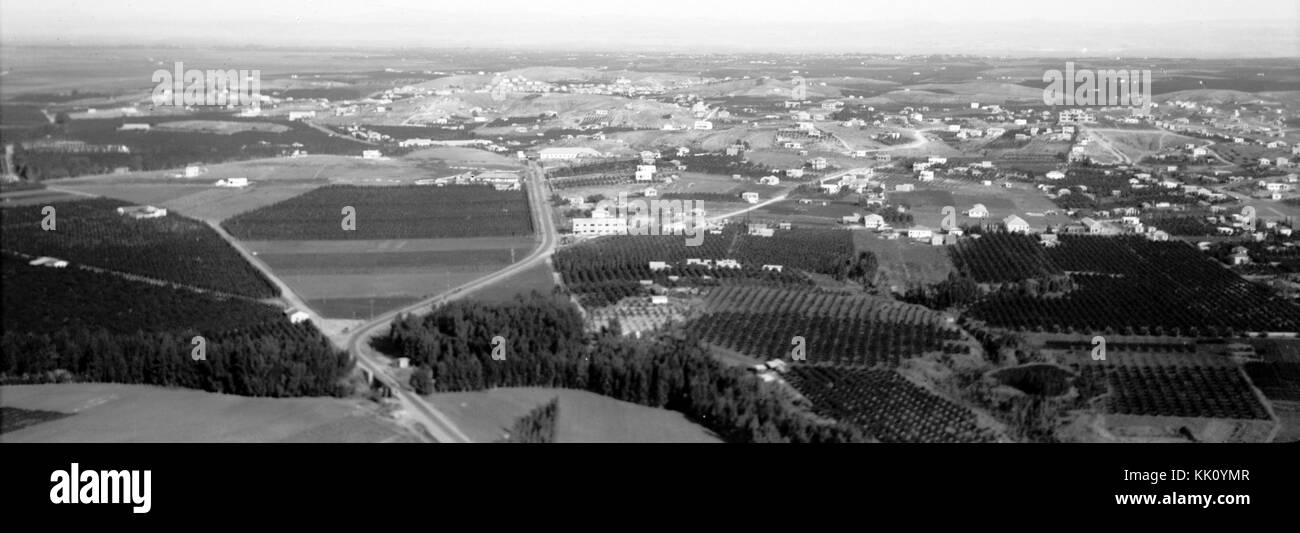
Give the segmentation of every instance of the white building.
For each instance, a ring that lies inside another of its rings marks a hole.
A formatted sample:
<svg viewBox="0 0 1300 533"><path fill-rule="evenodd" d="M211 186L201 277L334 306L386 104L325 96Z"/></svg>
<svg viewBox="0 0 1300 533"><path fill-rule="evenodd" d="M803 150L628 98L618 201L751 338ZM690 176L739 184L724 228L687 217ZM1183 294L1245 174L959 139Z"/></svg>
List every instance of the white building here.
<svg viewBox="0 0 1300 533"><path fill-rule="evenodd" d="M1015 215L1009 215L1002 220L1008 232L1019 233L1027 233L1029 230L1029 225L1025 220Z"/></svg>
<svg viewBox="0 0 1300 533"><path fill-rule="evenodd" d="M989 216L989 212L987 208L982 204L975 204L971 209L967 210L966 215L971 218L986 218Z"/></svg>
<svg viewBox="0 0 1300 533"><path fill-rule="evenodd" d="M572 220L573 233L576 235L593 236L604 235L626 235L628 230L628 225L626 219L619 217L597 217L593 216L592 218L576 218Z"/></svg>
<svg viewBox="0 0 1300 533"><path fill-rule="evenodd" d="M215 186L220 187L240 188L248 186L249 184L248 178L244 177L232 178L222 179L215 182Z"/></svg>
<svg viewBox="0 0 1300 533"><path fill-rule="evenodd" d="M741 198L745 201L751 204L757 204L759 201L759 194L756 192L742 192Z"/></svg>

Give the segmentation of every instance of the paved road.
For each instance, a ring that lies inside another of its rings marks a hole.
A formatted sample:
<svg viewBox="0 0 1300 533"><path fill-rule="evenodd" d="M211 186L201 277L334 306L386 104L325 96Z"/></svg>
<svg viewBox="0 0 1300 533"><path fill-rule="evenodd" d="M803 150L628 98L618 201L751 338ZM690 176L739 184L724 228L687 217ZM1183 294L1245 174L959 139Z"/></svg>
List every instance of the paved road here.
<svg viewBox="0 0 1300 533"><path fill-rule="evenodd" d="M355 328L341 348L348 350L360 365L392 390L406 412L428 431L428 437L439 443L472 442L451 420L428 401L408 390L408 384L401 382L394 376L384 358L369 346L369 338L386 331L394 318L400 314L426 314L435 303L445 303L468 295L477 290L545 261L551 255L559 239L553 221L546 211L547 201L544 178L540 167L533 162L525 175L527 189L533 209L534 222L540 241L539 245L524 259L500 270L403 308L382 314ZM321 317L268 267L262 260L244 247L242 242L230 235L214 221L206 221L214 230L275 284L286 303L307 313L314 322L320 323Z"/></svg>
<svg viewBox="0 0 1300 533"><path fill-rule="evenodd" d="M449 419L423 398L407 390L406 383L400 383L388 373L388 367L369 345L368 339L386 331L394 318L400 314L424 314L430 311L434 304L443 303L464 297L477 290L546 261L553 252L558 241L558 237L554 222L547 212L547 200L544 175L539 165L530 162L525 178L533 214L536 233L540 238L540 243L527 257L501 270L403 308L385 313L356 328L347 342L347 348L361 365L372 371L377 378L388 384L408 411L422 415L430 432L439 443L470 442L470 438L458 429Z"/></svg>

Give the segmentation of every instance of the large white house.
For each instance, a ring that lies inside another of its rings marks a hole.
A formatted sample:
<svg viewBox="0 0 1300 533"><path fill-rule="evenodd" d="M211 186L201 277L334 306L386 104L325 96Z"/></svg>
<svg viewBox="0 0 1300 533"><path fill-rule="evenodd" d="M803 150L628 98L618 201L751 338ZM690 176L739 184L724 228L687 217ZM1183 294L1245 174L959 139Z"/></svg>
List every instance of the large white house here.
<svg viewBox="0 0 1300 533"><path fill-rule="evenodd" d="M621 217L607 217L578 218L572 219L573 233L577 235L593 236L600 235L626 235L628 231L628 224L626 219Z"/></svg>
<svg viewBox="0 0 1300 533"><path fill-rule="evenodd" d="M1023 219L1014 214L1008 216L1003 219L1003 222L1008 232L1019 233L1027 233L1029 230L1029 224Z"/></svg>

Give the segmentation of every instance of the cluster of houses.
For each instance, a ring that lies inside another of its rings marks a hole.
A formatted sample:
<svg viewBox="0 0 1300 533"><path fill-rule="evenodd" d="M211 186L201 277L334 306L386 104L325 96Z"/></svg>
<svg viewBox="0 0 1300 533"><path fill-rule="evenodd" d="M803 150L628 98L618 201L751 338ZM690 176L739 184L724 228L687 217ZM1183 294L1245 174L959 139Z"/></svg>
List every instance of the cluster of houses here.
<svg viewBox="0 0 1300 533"><path fill-rule="evenodd" d="M414 185L434 185L440 187L451 185L478 185L485 184L493 186L497 191L513 191L522 189L522 180L520 174L516 171L488 170L490 171L468 172L447 177L415 180Z"/></svg>

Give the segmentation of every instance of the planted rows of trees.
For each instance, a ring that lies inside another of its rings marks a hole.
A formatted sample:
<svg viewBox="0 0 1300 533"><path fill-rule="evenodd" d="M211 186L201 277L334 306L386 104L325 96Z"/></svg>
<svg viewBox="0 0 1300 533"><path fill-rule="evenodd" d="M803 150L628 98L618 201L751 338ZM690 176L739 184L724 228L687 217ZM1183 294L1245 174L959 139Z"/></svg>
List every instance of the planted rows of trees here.
<svg viewBox="0 0 1300 533"><path fill-rule="evenodd" d="M527 195L522 191L497 191L489 186L434 187L430 186L367 186L333 185L315 189L305 194L233 217L222 224L232 235L247 240L342 240L440 238L531 235L533 230ZM355 231L345 231L342 227L344 206L355 208Z"/></svg>
<svg viewBox="0 0 1300 533"><path fill-rule="evenodd" d="M1236 367L1087 365L1080 370L1094 379L1104 380L1109 386L1110 393L1106 400L1108 412L1135 415L1266 420L1270 418L1266 409L1256 397L1250 384Z"/></svg>
<svg viewBox="0 0 1300 533"><path fill-rule="evenodd" d="M552 179L573 176L579 176L589 174L602 174L606 175L617 174L626 174L630 175L636 170L636 166L640 163L640 158L634 159L610 159L584 163L578 163L565 166L558 166L547 170L547 178Z"/></svg>
<svg viewBox="0 0 1300 533"><path fill-rule="evenodd" d="M794 336L802 337L805 342L803 355L808 362L858 365L897 364L903 359L928 352L965 353L967 348L958 342L962 339L961 331L947 325L943 315L922 307L863 296L823 292L752 287L725 287L711 290L705 307L707 314L688 323L688 330L708 342L755 357L791 360Z"/></svg>
<svg viewBox="0 0 1300 533"><path fill-rule="evenodd" d="M554 256L555 267L571 291L581 295L591 295L600 302L613 301L636 292L638 280L653 280L666 286L708 284L706 277L714 279L758 279L780 284L809 284L804 272L824 274L839 279L873 279L877 265L874 255L864 252L855 254L851 233L840 230L793 229L777 231L772 238L746 235L743 225L733 224L723 229L721 234L706 233L700 246L687 246L683 235L612 236L562 249ZM734 259L743 266L738 269L686 265L686 259ZM651 271L649 263L653 261L661 261L670 265L667 270ZM782 265L782 271L763 270L763 265ZM667 276L679 276L678 282L670 282Z"/></svg>
<svg viewBox="0 0 1300 533"><path fill-rule="evenodd" d="M994 433L979 426L975 415L971 410L952 401L934 394L910 382L894 371L888 370L819 365L800 365L792 369L785 377L812 405L813 411L825 417L854 424L862 428L864 432L883 442L898 443L951 443L994 442Z"/></svg>
<svg viewBox="0 0 1300 533"><path fill-rule="evenodd" d="M74 268L56 269L4 261L3 335L0 339L0 383L32 383L59 381L94 381L183 387L231 394L273 397L343 395L350 391L344 380L354 365L347 353L336 349L311 324L290 324L277 308L252 301L236 299L221 300L207 294L123 280L117 276ZM204 360L194 360L194 335L205 337Z"/></svg>
<svg viewBox="0 0 1300 533"><path fill-rule="evenodd" d="M865 440L861 432L849 425L818 420L742 370L721 366L696 339L665 337L646 341L606 335L589 338L584 335L582 320L576 308L566 301L535 295L508 303L455 302L439 307L425 317L404 316L395 319L389 335L375 342L378 348L392 355L410 357L415 364L430 369L434 391L479 390L492 387L535 386L580 389L638 404L682 412L729 442L848 442ZM505 338L504 359L492 359L494 335Z"/></svg>
<svg viewBox="0 0 1300 533"><path fill-rule="evenodd" d="M33 205L0 209L0 221L4 228L4 249L34 256L53 256L73 262L226 293L261 298L277 296L277 291L272 284L214 231L202 222L174 214L152 219L137 219L117 214L116 209L130 204L119 200L99 198L55 203L55 230L42 230L43 206Z"/></svg>
<svg viewBox="0 0 1300 533"><path fill-rule="evenodd" d="M970 315L993 326L1054 332L1084 332L1107 331L1123 334L1202 336L1224 336L1250 331L1300 331L1300 307L1262 286L1250 283L1183 242L1156 242L1134 237L1061 236L1061 244L1044 254L1052 267L1071 272L1071 288L1060 295L1047 296L1023 289L995 291L969 307Z"/></svg>
<svg viewBox="0 0 1300 533"><path fill-rule="evenodd" d="M1035 236L1001 232L990 232L977 239L964 239L950 249L950 255L956 268L980 283L1000 283L1015 282L1026 279L1044 278L1063 275L1063 271L1049 260L1045 250Z"/></svg>
<svg viewBox="0 0 1300 533"><path fill-rule="evenodd" d="M1243 365L1253 384L1261 390L1267 398L1272 400L1300 402L1300 363L1290 362L1274 361L1270 362L1248 362Z"/></svg>

